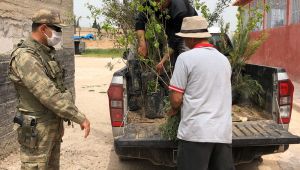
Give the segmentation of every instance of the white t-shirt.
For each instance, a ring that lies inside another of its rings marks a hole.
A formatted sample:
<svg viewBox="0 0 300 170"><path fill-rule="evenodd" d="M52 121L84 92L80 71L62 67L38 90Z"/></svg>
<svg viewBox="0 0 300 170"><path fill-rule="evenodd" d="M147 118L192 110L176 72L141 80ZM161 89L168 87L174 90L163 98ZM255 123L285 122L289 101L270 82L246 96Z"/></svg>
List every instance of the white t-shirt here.
<svg viewBox="0 0 300 170"><path fill-rule="evenodd" d="M177 137L183 140L195 142L222 143L232 143L232 120L231 113L232 103L231 80L231 67L227 58L213 47L205 47L203 48L195 48L189 51L182 53L177 59L174 72L169 87L172 90L184 93L183 98L183 104L181 108L181 120L178 131Z"/></svg>

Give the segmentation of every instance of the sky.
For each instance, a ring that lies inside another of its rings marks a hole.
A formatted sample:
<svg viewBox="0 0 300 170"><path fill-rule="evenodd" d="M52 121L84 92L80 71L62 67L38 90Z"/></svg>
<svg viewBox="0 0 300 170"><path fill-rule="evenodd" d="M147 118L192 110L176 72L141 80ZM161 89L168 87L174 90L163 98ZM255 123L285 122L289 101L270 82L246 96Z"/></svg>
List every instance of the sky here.
<svg viewBox="0 0 300 170"><path fill-rule="evenodd" d="M90 16L90 13L85 4L88 3L92 4L98 7L101 7L101 0L74 0L74 13L78 18L78 16L82 16L82 18L80 20L80 26L83 27L91 27L93 21L87 18L87 16ZM235 30L237 21L236 20L236 16L237 7L231 6L224 11L223 16L223 17L225 21L230 23L231 27L230 28L231 32ZM216 5L217 0L201 0L202 2L206 2L209 8L212 10L215 8L215 3ZM233 3L236 0L232 0Z"/></svg>

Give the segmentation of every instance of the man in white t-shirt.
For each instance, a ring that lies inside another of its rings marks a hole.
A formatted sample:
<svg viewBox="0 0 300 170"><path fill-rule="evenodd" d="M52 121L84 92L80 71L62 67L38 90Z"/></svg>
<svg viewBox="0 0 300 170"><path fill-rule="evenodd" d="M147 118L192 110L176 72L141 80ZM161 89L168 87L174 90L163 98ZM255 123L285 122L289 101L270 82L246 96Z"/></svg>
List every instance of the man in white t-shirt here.
<svg viewBox="0 0 300 170"><path fill-rule="evenodd" d="M232 154L232 127L231 108L232 104L231 89L231 67L228 59L210 44L207 39L212 35L207 31L208 24L204 17L197 16L184 18L180 33L177 33L177 35L184 38L185 44L192 50L182 53L177 59L174 72L169 87L171 91L170 97L172 109L167 114L173 117L181 108L181 119L177 136L179 140L178 153L178 170L229 170L234 169Z"/></svg>

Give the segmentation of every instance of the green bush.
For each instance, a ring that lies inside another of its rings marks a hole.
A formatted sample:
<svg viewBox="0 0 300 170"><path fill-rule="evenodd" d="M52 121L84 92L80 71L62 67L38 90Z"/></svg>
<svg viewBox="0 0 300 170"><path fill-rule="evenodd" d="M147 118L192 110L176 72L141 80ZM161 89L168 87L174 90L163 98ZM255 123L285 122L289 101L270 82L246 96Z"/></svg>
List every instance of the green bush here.
<svg viewBox="0 0 300 170"><path fill-rule="evenodd" d="M122 57L124 50L122 49L118 49L112 48L114 49L86 49L84 53L82 53L82 56L87 57L95 57L112 58L117 58Z"/></svg>

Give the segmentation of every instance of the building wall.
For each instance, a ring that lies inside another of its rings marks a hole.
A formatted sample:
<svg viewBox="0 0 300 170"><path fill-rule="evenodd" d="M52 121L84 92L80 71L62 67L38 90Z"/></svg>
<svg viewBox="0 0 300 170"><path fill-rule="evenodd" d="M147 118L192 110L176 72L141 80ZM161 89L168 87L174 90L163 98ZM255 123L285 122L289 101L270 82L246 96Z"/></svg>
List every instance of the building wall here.
<svg viewBox="0 0 300 170"><path fill-rule="evenodd" d="M300 67L298 66L300 63L300 47L299 49L300 41L299 39L300 35L300 0L249 0L245 1L239 0L234 4L241 5L245 9L255 8L257 4L261 10L264 3L269 5L269 10L264 12L264 22L261 27L254 31L264 31L268 32L269 36L267 40L257 52L251 57L250 63L270 66L277 67L281 67L286 69L290 77L295 81L300 81ZM260 32L253 32L252 35L253 37L257 37Z"/></svg>
<svg viewBox="0 0 300 170"><path fill-rule="evenodd" d="M6 43L0 46L0 52L4 52L8 51L12 49L14 44L16 44L20 39L28 36L31 30L31 18L36 11L43 8L51 9L55 10L59 10L62 16L65 21L69 21L71 19L73 12L73 1L71 0L24 0L1 0L0 3L0 42L4 42ZM74 34L71 31L68 36L64 36L64 46L71 47L73 46L70 37ZM70 28L66 30L70 31Z"/></svg>
<svg viewBox="0 0 300 170"><path fill-rule="evenodd" d="M10 57L9 53L13 48L16 43L30 35L31 29L31 18L35 12L42 8L59 10L62 17L66 23L74 23L71 21L73 13L73 0L1 0L0 3L0 72L0 159L6 156L18 147L16 139L16 133L13 129L13 125L12 121L16 111L15 107L17 103L14 87L7 77L8 68ZM65 83L70 90L74 93L74 74L75 70L74 65L74 46L72 38L74 32L73 25L63 30L63 42L56 47L58 50L56 57L60 63L66 70L66 74Z"/></svg>
<svg viewBox="0 0 300 170"><path fill-rule="evenodd" d="M285 68L292 79L296 81L300 81L300 66L299 68L300 60L300 38L299 40L300 34L300 24L295 24L287 26L275 28L273 29L267 30L269 37L267 40L252 57L250 61L252 63L265 65ZM257 33L252 33L252 36L256 36L260 33L256 32Z"/></svg>

